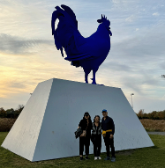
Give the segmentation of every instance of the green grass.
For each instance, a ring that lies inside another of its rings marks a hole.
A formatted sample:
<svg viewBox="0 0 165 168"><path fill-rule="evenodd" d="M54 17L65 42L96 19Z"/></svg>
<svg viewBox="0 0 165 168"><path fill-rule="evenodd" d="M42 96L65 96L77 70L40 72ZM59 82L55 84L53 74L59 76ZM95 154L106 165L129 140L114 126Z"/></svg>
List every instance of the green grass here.
<svg viewBox="0 0 165 168"><path fill-rule="evenodd" d="M116 161L117 162L113 163L109 161L103 161L107 154L103 153L101 154L102 160L97 160L95 161L93 160L94 156L89 154L90 160L80 161L79 162L79 157L74 157L59 159L50 160L46 161L34 162L33 163L7 150L1 147L0 148L0 168L12 168L16 167L21 168L52 168L50 167L59 168L69 167L74 168L106 168L165 168L165 136L157 135L150 135L150 136L152 140L155 145L154 147L138 149L134 150L118 152L116 154ZM7 132L0 132L0 146L7 134Z"/></svg>

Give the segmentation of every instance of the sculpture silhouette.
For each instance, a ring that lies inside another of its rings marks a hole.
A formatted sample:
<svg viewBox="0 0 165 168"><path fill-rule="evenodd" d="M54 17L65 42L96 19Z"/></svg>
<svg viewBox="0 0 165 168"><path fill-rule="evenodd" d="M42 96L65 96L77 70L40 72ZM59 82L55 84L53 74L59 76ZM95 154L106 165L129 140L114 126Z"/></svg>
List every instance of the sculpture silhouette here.
<svg viewBox="0 0 165 168"><path fill-rule="evenodd" d="M52 13L52 18L51 22L52 30L52 35L54 35L55 43L56 46L59 51L60 48L62 56L64 56L63 51L63 47L65 50L65 52L67 56L65 60L71 61L71 65L78 67L83 67L85 74L85 80L87 84L88 82L88 75L93 69L93 78L90 78L93 80L92 84L96 84L96 83L95 75L99 67L106 58L109 52L110 48L110 36L112 36L112 34L110 30L110 21L105 18L105 16L101 16L101 19L98 19L97 22L100 23L97 29L97 31L87 38L84 38L80 33L78 29L78 21L76 20L76 16L70 7L69 7L65 5L61 5L62 9L58 6L55 7L56 10ZM59 22L55 31L55 22L58 17L59 21Z"/></svg>

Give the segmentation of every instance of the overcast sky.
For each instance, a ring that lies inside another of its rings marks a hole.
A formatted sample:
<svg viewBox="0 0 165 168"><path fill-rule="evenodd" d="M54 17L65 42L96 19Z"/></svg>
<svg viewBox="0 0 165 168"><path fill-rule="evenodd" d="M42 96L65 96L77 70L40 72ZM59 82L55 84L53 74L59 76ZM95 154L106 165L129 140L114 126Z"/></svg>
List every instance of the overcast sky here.
<svg viewBox="0 0 165 168"><path fill-rule="evenodd" d="M76 68L70 65L70 62L66 61L61 55L60 51L55 48L53 36L51 34L51 15L57 5L65 4L71 7L75 13L78 21L78 27L81 34L86 38L96 31L98 26L97 19L100 19L101 14L105 14L111 22L111 30L113 35L111 37L111 50L106 59L100 67L96 77L97 83L121 88L129 102L131 103L131 98L130 94L134 92L133 101L133 106L135 113L142 109L146 112L165 110L165 79L161 78L161 74L165 74L165 0L134 0L87 0L69 0L65 1L57 0L1 0L0 3L0 107L16 109L20 103L25 105L30 97L30 93L34 91L38 83L53 78L58 78L81 82L84 82L84 73L82 68ZM91 78L92 74L90 74L89 79Z"/></svg>

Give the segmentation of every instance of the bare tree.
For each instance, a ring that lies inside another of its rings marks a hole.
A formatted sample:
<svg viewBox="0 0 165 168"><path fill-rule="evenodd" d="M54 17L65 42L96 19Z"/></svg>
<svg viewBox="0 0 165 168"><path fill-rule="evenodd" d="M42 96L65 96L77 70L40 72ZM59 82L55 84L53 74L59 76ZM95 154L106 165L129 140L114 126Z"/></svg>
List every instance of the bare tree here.
<svg viewBox="0 0 165 168"><path fill-rule="evenodd" d="M18 117L22 110L23 110L24 106L25 105L19 104L17 109L15 111L15 117Z"/></svg>
<svg viewBox="0 0 165 168"><path fill-rule="evenodd" d="M137 116L141 119L142 119L144 114L144 110L142 109L138 112Z"/></svg>

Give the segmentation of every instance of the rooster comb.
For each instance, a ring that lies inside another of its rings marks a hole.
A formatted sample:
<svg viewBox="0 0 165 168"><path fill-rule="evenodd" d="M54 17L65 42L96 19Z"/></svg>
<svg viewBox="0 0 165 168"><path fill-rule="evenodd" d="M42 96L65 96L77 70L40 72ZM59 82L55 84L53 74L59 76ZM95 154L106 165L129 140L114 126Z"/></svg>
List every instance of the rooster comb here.
<svg viewBox="0 0 165 168"><path fill-rule="evenodd" d="M101 23L105 21L110 21L107 19L108 18L104 16L106 15L101 15L101 19L98 19L97 22L100 23Z"/></svg>

